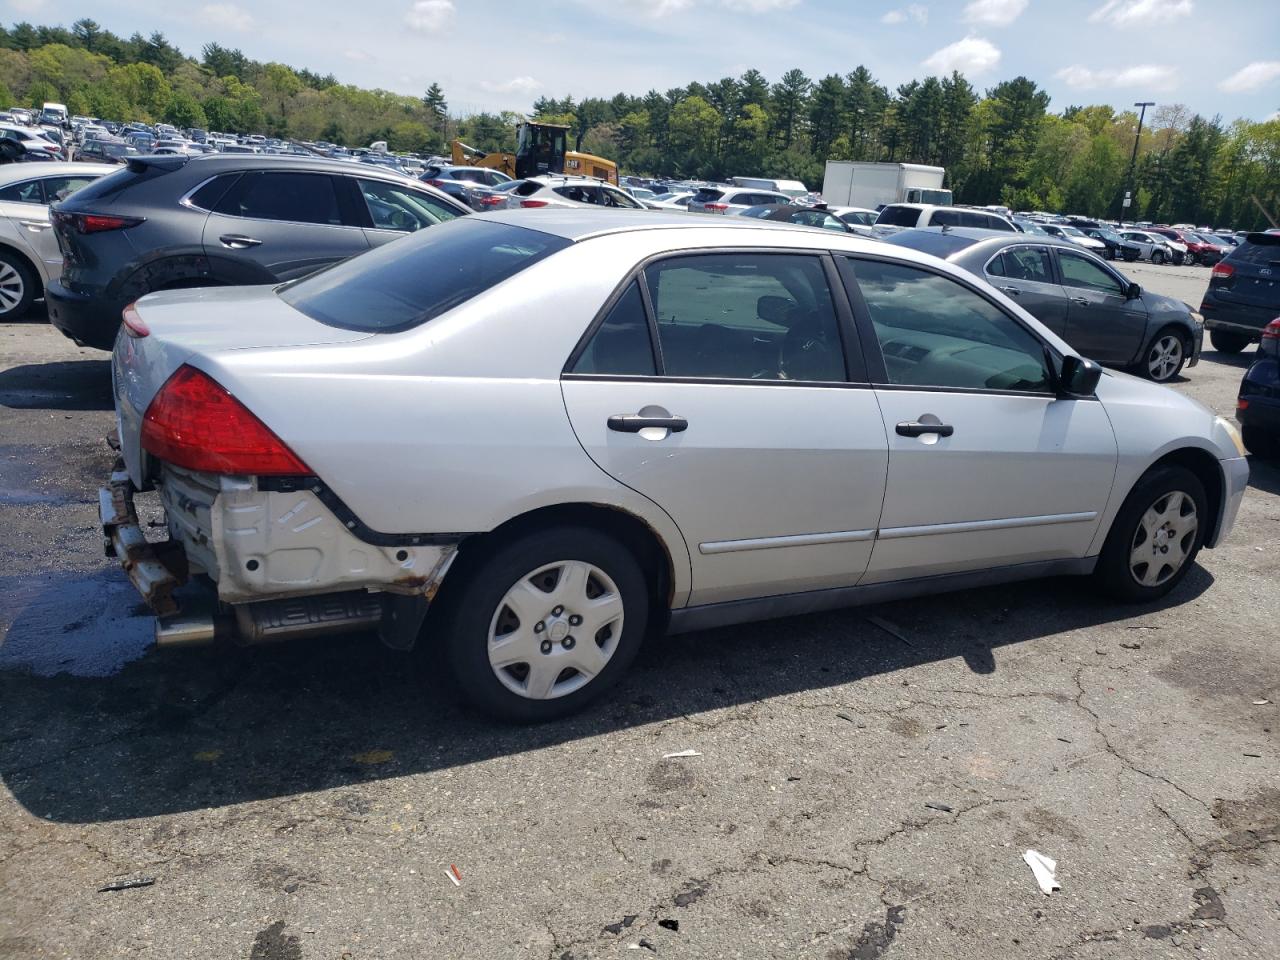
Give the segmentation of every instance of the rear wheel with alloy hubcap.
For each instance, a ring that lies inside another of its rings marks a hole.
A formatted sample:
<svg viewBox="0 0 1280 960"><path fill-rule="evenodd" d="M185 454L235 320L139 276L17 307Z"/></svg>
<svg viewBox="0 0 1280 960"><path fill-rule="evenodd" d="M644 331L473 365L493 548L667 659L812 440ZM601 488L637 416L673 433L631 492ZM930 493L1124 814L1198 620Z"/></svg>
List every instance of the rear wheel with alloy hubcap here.
<svg viewBox="0 0 1280 960"><path fill-rule="evenodd" d="M1182 334L1171 328L1167 328L1157 333L1148 346L1142 364L1142 374L1147 378L1158 383L1167 382L1179 374L1188 359L1188 352L1186 342Z"/></svg>
<svg viewBox="0 0 1280 960"><path fill-rule="evenodd" d="M37 284L29 267L16 257L6 251L0 250L0 320L15 320L26 314L37 294L36 290Z"/></svg>
<svg viewBox="0 0 1280 960"><path fill-rule="evenodd" d="M627 548L609 536L583 528L563 528L531 533L497 548L465 574L465 582L446 598L445 637L426 639L429 650L436 638L444 643L456 681L468 698L486 712L503 718L527 721L549 719L575 711L611 688L635 657L647 626L649 594L643 572Z"/></svg>
<svg viewBox="0 0 1280 960"><path fill-rule="evenodd" d="M1188 572L1203 542L1208 522L1207 499L1203 485L1193 472L1182 466L1163 466L1149 471L1137 484L1118 512L1099 559L1096 574L1110 593L1121 599L1135 601L1154 600L1170 592Z"/></svg>

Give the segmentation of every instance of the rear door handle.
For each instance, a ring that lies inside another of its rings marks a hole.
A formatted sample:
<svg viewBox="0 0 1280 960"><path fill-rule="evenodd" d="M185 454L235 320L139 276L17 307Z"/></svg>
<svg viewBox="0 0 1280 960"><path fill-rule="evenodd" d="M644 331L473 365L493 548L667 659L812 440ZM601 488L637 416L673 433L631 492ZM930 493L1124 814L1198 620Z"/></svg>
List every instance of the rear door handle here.
<svg viewBox="0 0 1280 960"><path fill-rule="evenodd" d="M942 424L924 423L916 421L900 422L895 427L897 435L908 437L917 437L927 434L936 434L941 437L949 437L953 435L954 429L953 425Z"/></svg>
<svg viewBox="0 0 1280 960"><path fill-rule="evenodd" d="M684 432L688 426L688 421L684 418L676 416L664 417L648 417L637 415L615 415L608 418L607 425L610 430L627 433L637 433L646 428L657 428L666 429L674 433Z"/></svg>
<svg viewBox="0 0 1280 960"><path fill-rule="evenodd" d="M233 249L244 249L261 245L263 241L258 239L241 235L224 235L219 237L220 242L226 247Z"/></svg>
<svg viewBox="0 0 1280 960"><path fill-rule="evenodd" d="M1001 291L1012 297L1020 296L1022 291L1018 288L1009 286L1000 287Z"/></svg>
<svg viewBox="0 0 1280 960"><path fill-rule="evenodd" d="M51 228L51 222L43 221L21 220L20 224L27 229L35 231L42 231Z"/></svg>

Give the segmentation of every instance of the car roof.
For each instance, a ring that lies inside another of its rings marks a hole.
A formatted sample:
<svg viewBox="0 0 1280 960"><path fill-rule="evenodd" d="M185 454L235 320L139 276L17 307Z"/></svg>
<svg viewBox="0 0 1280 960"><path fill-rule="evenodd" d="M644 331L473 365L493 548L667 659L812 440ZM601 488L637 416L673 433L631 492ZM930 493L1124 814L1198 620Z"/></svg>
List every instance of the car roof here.
<svg viewBox="0 0 1280 960"><path fill-rule="evenodd" d="M745 217L711 217L677 211L584 207L545 208L537 210L508 210L473 214L467 219L498 222L540 231L572 241L577 241L597 236L653 229L710 229L794 231L810 237L816 233L811 227ZM835 234L830 230L822 232L836 236L853 238L852 234Z"/></svg>
<svg viewBox="0 0 1280 960"><path fill-rule="evenodd" d="M923 236L948 237L954 242L960 240L969 241L963 244L955 243L956 248L949 251L944 258L955 256L981 244L984 248L993 252L1006 246L1031 244L1039 246L1053 246L1079 252L1081 247L1076 244L1053 237L1006 231L964 227L931 227L909 228L883 238L885 243L912 248L910 241Z"/></svg>
<svg viewBox="0 0 1280 960"><path fill-rule="evenodd" d="M109 164L63 161L59 162L25 163L11 164L0 166L0 185L4 185L55 176L96 174L104 175L118 171L121 167L115 164Z"/></svg>
<svg viewBox="0 0 1280 960"><path fill-rule="evenodd" d="M384 177L402 181L415 179L384 166L376 164L357 164L350 161L332 159L316 155L292 154L226 153L177 154L186 159L183 166L189 171L208 175L252 169L256 170L273 169L336 173L372 177ZM149 160L148 156L130 157L130 164L147 164ZM171 156L161 155L161 163L170 162Z"/></svg>

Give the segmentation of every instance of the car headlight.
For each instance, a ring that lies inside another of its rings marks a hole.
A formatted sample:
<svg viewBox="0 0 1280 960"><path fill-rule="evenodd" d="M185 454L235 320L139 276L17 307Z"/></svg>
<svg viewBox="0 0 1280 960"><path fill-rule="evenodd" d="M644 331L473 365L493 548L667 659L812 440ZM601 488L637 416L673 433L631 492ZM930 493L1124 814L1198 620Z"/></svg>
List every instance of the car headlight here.
<svg viewBox="0 0 1280 960"><path fill-rule="evenodd" d="M1203 326L1204 319L1201 313L1195 310L1191 310L1190 313L1191 318L1197 326Z"/></svg>
<svg viewBox="0 0 1280 960"><path fill-rule="evenodd" d="M1234 423L1222 417L1217 417L1217 422L1232 441L1240 457L1244 457L1248 454L1240 432Z"/></svg>

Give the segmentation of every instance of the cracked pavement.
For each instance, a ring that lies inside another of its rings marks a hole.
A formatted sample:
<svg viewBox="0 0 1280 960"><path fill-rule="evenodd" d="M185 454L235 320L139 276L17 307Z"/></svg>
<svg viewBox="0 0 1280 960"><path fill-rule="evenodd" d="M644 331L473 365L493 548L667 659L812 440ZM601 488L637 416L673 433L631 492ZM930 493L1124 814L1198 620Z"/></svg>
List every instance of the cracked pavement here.
<svg viewBox="0 0 1280 960"><path fill-rule="evenodd" d="M353 637L244 650L155 651L127 581L99 552L95 487L108 471L109 375L102 354L77 349L36 319L0 326L0 892L0 958L237 957L267 960L524 956L548 960L630 957L1002 958L1273 957L1280 953L1280 667L1276 659L1280 468L1257 462L1236 530L1166 602L1152 608L1121 607L1066 579L946 595L653 641L609 702L564 723L504 728L460 709L429 657L413 659ZM1229 415L1247 358L1208 353L1176 386ZM1134 267L1125 270L1152 288L1197 303L1206 269ZM1061 891L1044 897L1021 857L1031 847L1056 860ZM153 877L151 886L99 893L109 881ZM907 643L866 619L884 619ZM661 759L690 748L702 756Z"/></svg>

